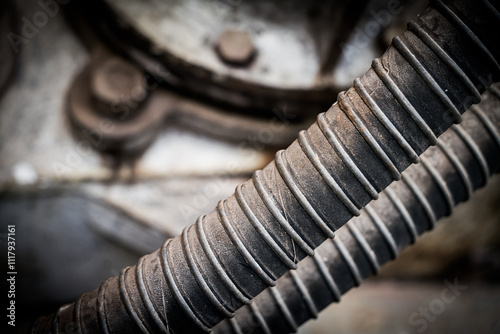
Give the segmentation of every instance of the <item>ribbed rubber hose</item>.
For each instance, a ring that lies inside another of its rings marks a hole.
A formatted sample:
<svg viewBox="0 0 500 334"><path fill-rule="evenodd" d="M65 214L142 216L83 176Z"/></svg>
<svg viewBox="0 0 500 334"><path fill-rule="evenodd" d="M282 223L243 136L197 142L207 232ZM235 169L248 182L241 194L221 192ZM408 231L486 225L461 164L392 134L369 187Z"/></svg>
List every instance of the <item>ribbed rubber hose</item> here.
<svg viewBox="0 0 500 334"><path fill-rule="evenodd" d="M421 157L421 163L410 167L402 175L402 181L393 183L380 194L380 198L366 206L359 217L354 218L336 232L336 237L323 243L312 257L307 257L299 263L297 270L291 271L277 281L276 286L265 290L255 298L250 306L244 306L237 311L234 318L224 320L212 330L217 334L263 333L272 334L296 332L299 326L311 318L316 318L318 313L333 302L339 302L342 294L359 285L364 278L377 273L381 265L397 257L399 252L416 241L420 234L433 228L437 220L450 214L455 205L468 199L474 190L484 185L492 174L500 172L500 85L495 85L483 97L483 101L465 114L463 123L448 130L439 138L437 146L428 149Z"/></svg>
<svg viewBox="0 0 500 334"><path fill-rule="evenodd" d="M141 259L137 266L125 268L120 275L104 282L99 289L82 295L76 302L62 307L54 314L38 320L33 329L34 333L62 333L73 327L80 333L157 333L190 333L209 332L211 328L270 286L306 256L314 254L314 250L369 202L394 180L429 146L437 143L437 137L453 124L461 121L461 114L473 104L480 101L480 94L494 81L500 78L500 43L496 30L500 25L500 14L485 0L458 0L433 3L385 53L348 91L339 94L339 100L288 148L277 153L275 160L237 189L235 194L219 203L216 210L202 217L179 236L169 240L157 251Z"/></svg>

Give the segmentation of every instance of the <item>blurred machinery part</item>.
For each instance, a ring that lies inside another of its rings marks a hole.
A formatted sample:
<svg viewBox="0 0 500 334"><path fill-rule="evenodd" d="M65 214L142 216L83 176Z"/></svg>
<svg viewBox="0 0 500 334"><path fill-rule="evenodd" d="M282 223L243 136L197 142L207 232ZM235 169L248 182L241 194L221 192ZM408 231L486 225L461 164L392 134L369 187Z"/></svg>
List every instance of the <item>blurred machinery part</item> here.
<svg viewBox="0 0 500 334"><path fill-rule="evenodd" d="M238 66L243 66L249 63L255 55L255 48L251 38L247 32L235 30L225 30L222 34L216 44L216 48L220 57L224 62Z"/></svg>
<svg viewBox="0 0 500 334"><path fill-rule="evenodd" d="M273 110L273 117L265 118L250 117L227 112L158 86L162 80L144 72L126 60L113 55L103 49L98 49L93 55L91 61L78 76L70 89L68 99L68 115L74 131L80 139L89 141L94 149L109 156L117 162L124 158L133 161L142 155L166 124L177 124L218 138L240 143L252 138L268 147L280 147L292 141L298 132L312 122L312 118L307 117L303 120L294 120L297 115L288 115L285 111Z"/></svg>

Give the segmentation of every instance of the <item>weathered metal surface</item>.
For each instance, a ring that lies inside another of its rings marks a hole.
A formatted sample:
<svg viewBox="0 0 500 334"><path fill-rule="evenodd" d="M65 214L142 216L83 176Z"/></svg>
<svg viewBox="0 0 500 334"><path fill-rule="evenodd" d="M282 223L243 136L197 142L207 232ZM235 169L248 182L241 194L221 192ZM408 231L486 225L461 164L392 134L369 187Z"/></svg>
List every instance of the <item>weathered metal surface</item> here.
<svg viewBox="0 0 500 334"><path fill-rule="evenodd" d="M387 46L380 42L379 38L399 27L402 19L414 16L424 8L426 2L372 0L338 1L269 1L264 5L258 1L219 1L208 2L195 0L185 1L148 1L144 7L129 1L111 1L104 12L109 11L106 22L113 21L119 22L117 29L110 28L98 29L111 40L113 45L143 65L158 62L173 72L178 71L189 89L216 100L242 107L270 109L277 104L286 104L295 113L321 112L331 100L331 95L349 87L353 79L363 74L369 61L381 55ZM237 69L217 59L216 54L218 37L227 29L237 29L245 32L253 39L258 59L248 67ZM114 36L125 33L134 36L126 45Z"/></svg>
<svg viewBox="0 0 500 334"><path fill-rule="evenodd" d="M322 111L331 101L331 96L350 85L353 78L362 74L366 69L366 63L383 52L378 39L400 14L413 10L406 1L388 4L384 1L295 1L289 2L269 1L264 4L254 1L192 1L149 1L142 5L129 1L107 1L105 6L99 1L89 10L75 6L74 17L82 13L96 22L93 28L114 48L126 54L142 66L160 74L170 73L164 80L175 87L181 87L196 94L221 103L244 109L252 113L268 114L275 106L284 104L295 113L305 115ZM257 56L249 65L237 68L221 60L217 51L218 40L225 30L242 30L251 38ZM347 33L359 24L354 34ZM127 36L126 44L120 36Z"/></svg>
<svg viewBox="0 0 500 334"><path fill-rule="evenodd" d="M157 94L150 94L149 84L146 80L146 74L135 66L115 56L111 55L104 50L99 50L92 55L92 60L77 77L71 86L68 96L68 117L79 140L86 141L100 152L109 155L117 161L125 159L132 161L137 160L145 151L156 137L162 128L164 116L174 101L170 99L165 99ZM119 71L123 74L109 73L112 71ZM113 75L120 75L114 80Z"/></svg>
<svg viewBox="0 0 500 334"><path fill-rule="evenodd" d="M284 2L271 1L264 4L253 1L212 2L198 1L149 1L146 7L129 1L109 1L108 3L121 19L154 45L157 53L161 53L182 67L187 66L194 68L196 72L216 75L223 81L238 80L249 86L250 90L255 90L258 86L282 90L290 89L299 90L302 95L326 85L320 77L320 63L322 43L321 34L326 34L325 29L317 29L318 26L329 26L328 33L338 36L344 32L339 28L344 16L348 15L346 2L336 1L323 2L315 1L311 2L295 1ZM218 59L215 48L219 39L226 29L244 30L253 41L258 56L251 68L238 70L227 66ZM358 9L363 8L364 4L358 1ZM356 19L352 19L351 24L355 25ZM281 48L274 48L277 43ZM314 35L311 30L319 34Z"/></svg>
<svg viewBox="0 0 500 334"><path fill-rule="evenodd" d="M103 115L113 118L117 118L122 120L127 117L133 117L137 109L146 100L149 86L147 82L144 78L145 74L138 68L124 59L114 56L110 56L103 59L94 70L91 75L89 84L92 98L98 105L97 111L103 112Z"/></svg>

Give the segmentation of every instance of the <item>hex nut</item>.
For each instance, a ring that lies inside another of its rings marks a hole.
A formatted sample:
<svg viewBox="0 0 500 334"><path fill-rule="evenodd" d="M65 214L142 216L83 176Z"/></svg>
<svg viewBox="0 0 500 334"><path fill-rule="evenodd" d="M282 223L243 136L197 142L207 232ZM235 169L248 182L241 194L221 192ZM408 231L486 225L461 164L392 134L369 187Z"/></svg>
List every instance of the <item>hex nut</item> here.
<svg viewBox="0 0 500 334"><path fill-rule="evenodd" d="M147 95L146 89L143 83L143 79L144 75L140 69L132 64L118 57L113 57L106 60L101 64L95 68L91 75L90 86L91 93L98 106L106 112L111 112L115 109L120 109L117 107L126 106L130 110L136 109L145 99Z"/></svg>
<svg viewBox="0 0 500 334"><path fill-rule="evenodd" d="M249 64L255 54L255 48L249 34L245 31L231 30L226 30L219 38L216 49L220 57L225 63L235 65L243 66Z"/></svg>

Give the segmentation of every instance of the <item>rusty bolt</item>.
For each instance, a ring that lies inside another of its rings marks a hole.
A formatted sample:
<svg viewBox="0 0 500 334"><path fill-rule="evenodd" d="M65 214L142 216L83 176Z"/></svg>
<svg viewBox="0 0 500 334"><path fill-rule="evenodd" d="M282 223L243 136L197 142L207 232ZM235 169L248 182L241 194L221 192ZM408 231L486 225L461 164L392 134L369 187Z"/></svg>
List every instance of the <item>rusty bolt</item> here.
<svg viewBox="0 0 500 334"><path fill-rule="evenodd" d="M123 116L123 110L127 111L127 115L131 112L136 110L139 105L144 101L147 95L146 89L143 81L144 75L139 68L128 62L118 57L112 57L99 64L93 71L90 82L90 88L96 104L99 110L106 113L117 113L117 117Z"/></svg>
<svg viewBox="0 0 500 334"><path fill-rule="evenodd" d="M249 64L255 53L255 49L251 39L247 32L234 30L226 30L220 37L217 44L217 50L219 55L224 62L234 65L240 65L240 66Z"/></svg>

